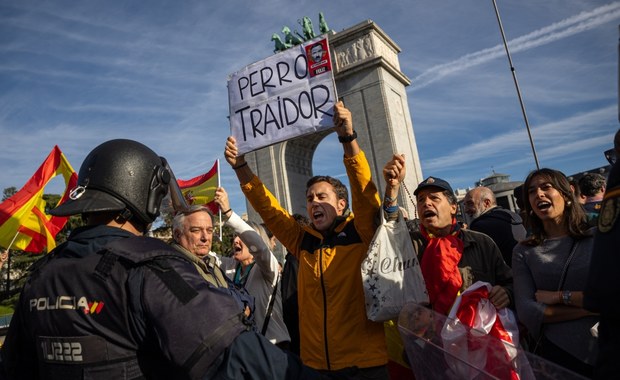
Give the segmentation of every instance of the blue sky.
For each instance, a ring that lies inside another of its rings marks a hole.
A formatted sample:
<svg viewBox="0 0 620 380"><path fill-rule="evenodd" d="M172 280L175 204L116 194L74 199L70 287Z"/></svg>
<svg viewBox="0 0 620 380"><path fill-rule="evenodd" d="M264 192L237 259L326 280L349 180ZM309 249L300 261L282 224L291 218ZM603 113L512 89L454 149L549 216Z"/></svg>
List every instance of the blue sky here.
<svg viewBox="0 0 620 380"><path fill-rule="evenodd" d="M403 49L399 56L401 69L413 81L407 92L423 174L443 177L456 188L466 188L495 171L511 175L511 180L522 180L535 165L491 0L366 1L217 1L60 1L0 0L0 188L23 186L56 143L77 171L85 155L100 142L115 138L130 138L144 143L168 159L177 177L185 180L206 172L217 158L222 160L222 184L229 191L234 209L243 213L246 207L233 172L223 160L223 146L229 133L226 80L229 74L272 54L271 35L284 25L301 30L296 20L309 15L318 30L318 12L322 10L330 27L338 32L370 18ZM613 135L618 128L618 43L620 2L564 0L497 0L541 165L558 169L570 174L605 165L602 152L612 146ZM332 135L321 143L315 156L314 171L321 174L343 175L340 146ZM49 185L46 192L61 192L60 178Z"/></svg>

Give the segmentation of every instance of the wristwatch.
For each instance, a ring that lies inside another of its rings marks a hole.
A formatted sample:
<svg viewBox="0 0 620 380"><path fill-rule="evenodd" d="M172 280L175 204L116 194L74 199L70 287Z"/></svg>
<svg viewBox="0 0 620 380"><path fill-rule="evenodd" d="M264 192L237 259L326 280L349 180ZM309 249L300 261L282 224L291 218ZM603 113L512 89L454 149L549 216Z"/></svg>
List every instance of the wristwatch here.
<svg viewBox="0 0 620 380"><path fill-rule="evenodd" d="M572 294L571 291L567 290L566 290L562 292L562 301L564 305L570 305L571 303L571 298Z"/></svg>
<svg viewBox="0 0 620 380"><path fill-rule="evenodd" d="M356 131L354 130L352 134L353 135L339 136L338 135L338 139L340 143L349 143L356 139L357 137L358 136Z"/></svg>

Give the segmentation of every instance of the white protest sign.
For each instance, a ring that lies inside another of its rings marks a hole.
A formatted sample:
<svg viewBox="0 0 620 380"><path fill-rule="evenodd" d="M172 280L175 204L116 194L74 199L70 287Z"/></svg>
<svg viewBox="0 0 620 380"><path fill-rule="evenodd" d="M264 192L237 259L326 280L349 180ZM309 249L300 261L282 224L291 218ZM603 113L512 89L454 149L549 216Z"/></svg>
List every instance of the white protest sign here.
<svg viewBox="0 0 620 380"><path fill-rule="evenodd" d="M248 66L241 70L230 75L228 85L231 135L235 137L240 154L244 154L266 146L333 127L333 107L337 99L327 37L325 35L291 48Z"/></svg>

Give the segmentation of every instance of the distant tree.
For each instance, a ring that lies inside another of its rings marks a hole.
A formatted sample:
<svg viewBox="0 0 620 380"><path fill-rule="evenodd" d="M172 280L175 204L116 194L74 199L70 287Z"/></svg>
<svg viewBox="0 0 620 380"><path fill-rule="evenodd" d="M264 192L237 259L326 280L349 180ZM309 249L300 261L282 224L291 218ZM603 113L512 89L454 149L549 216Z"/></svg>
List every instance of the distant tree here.
<svg viewBox="0 0 620 380"><path fill-rule="evenodd" d="M9 198L15 194L16 192L17 194L17 188L15 187L8 187L3 190L3 194L2 201L3 201Z"/></svg>
<svg viewBox="0 0 620 380"><path fill-rule="evenodd" d="M0 283L1 287L0 292L0 305L10 307L14 307L18 300L20 291L29 273L30 267L37 261L45 257L45 255L39 254L29 253L19 250L15 250L11 249L10 252L11 257L10 261L11 263L10 268L5 263L5 265L0 272ZM10 270L10 278L9 285L7 288L7 270Z"/></svg>
<svg viewBox="0 0 620 380"><path fill-rule="evenodd" d="M55 207L59 201L61 197L60 195L56 194L44 194L42 199L46 202L45 211L46 214L49 214L49 211Z"/></svg>
<svg viewBox="0 0 620 380"><path fill-rule="evenodd" d="M232 256L232 242L234 235L234 230L228 226L224 225L222 229L222 239L220 240L219 236L219 232L217 228L214 233L212 248L212 251L222 256Z"/></svg>

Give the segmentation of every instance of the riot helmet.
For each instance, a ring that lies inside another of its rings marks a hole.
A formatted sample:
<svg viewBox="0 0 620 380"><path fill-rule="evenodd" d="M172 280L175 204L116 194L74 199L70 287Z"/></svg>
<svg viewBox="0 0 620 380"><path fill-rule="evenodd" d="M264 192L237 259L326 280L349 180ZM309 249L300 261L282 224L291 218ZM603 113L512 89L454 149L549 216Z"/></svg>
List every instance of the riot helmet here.
<svg viewBox="0 0 620 380"><path fill-rule="evenodd" d="M103 143L92 150L85 159L80 168L77 186L71 191L69 199L64 203L51 210L50 214L60 216L112 211L117 211L127 220L131 219L140 222L145 227L154 221L159 214L160 205L163 198L167 194L172 175L165 159L159 156L148 147L138 142L125 139L115 139Z"/></svg>

